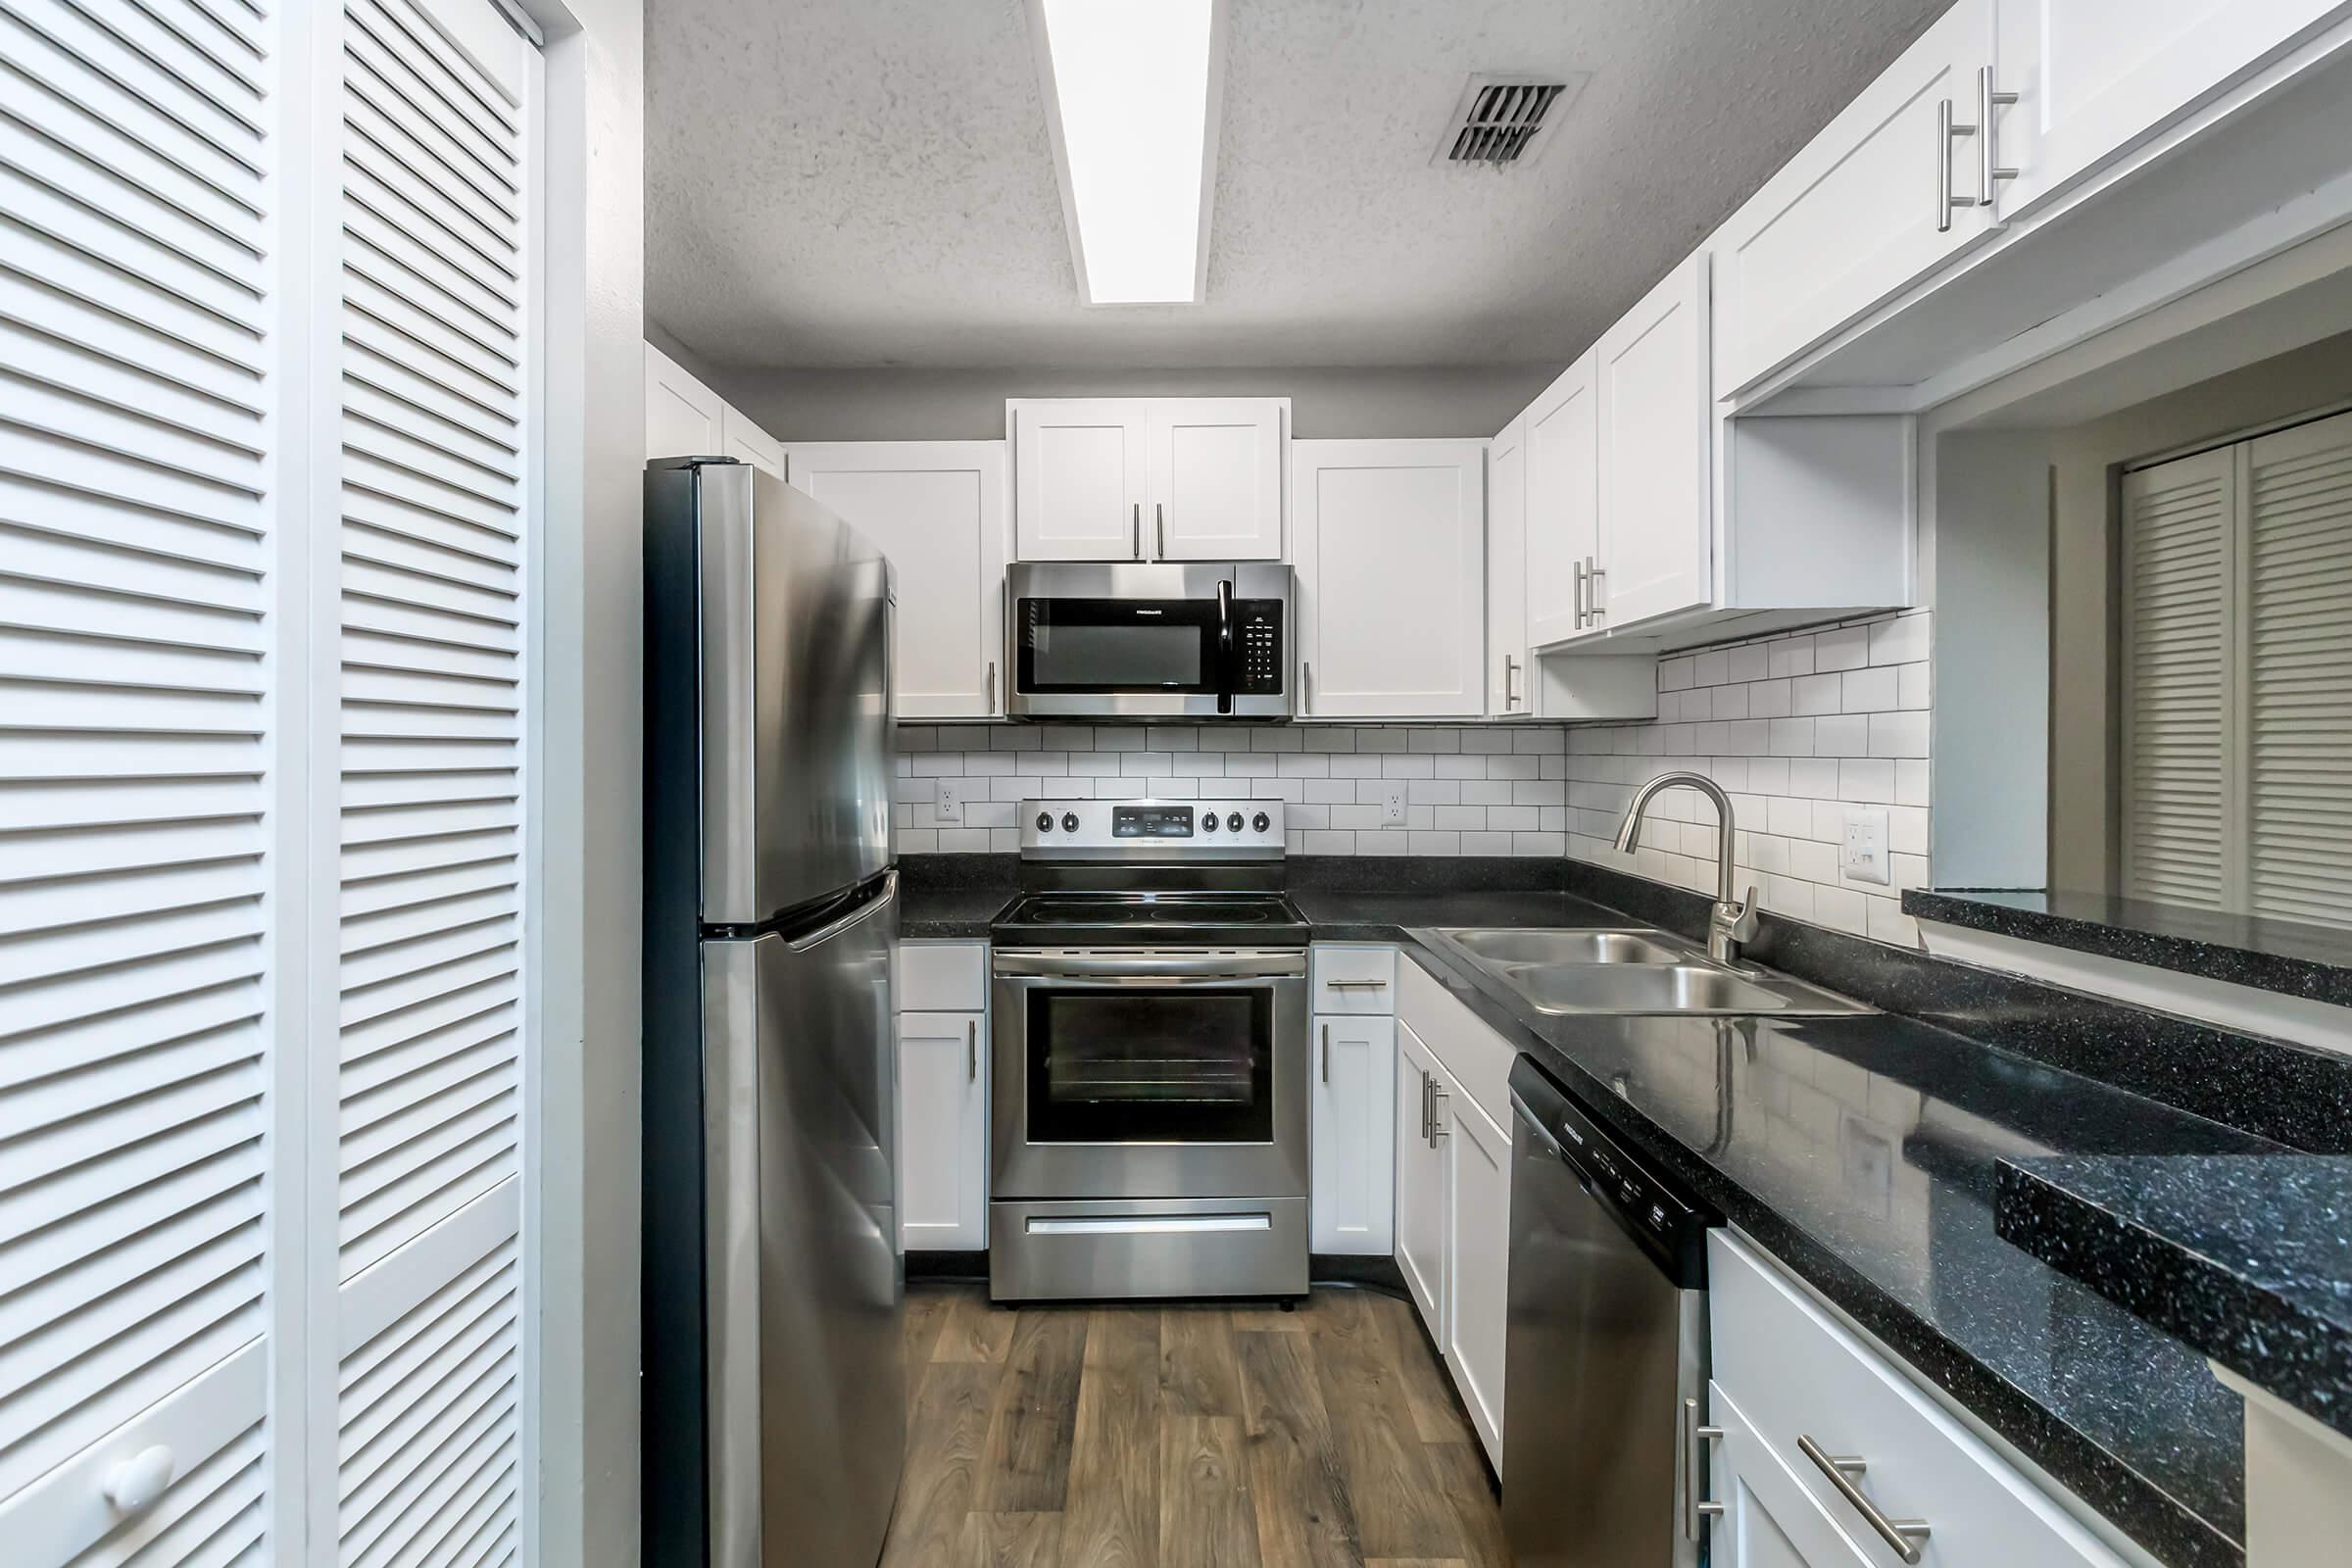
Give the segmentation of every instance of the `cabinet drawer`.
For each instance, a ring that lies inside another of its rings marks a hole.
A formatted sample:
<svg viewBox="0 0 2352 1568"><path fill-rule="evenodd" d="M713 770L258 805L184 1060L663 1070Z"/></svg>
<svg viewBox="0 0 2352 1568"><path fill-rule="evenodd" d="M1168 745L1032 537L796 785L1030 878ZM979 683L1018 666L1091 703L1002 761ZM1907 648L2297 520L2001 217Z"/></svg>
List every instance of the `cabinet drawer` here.
<svg viewBox="0 0 2352 1568"><path fill-rule="evenodd" d="M1315 1014L1390 1014L1396 1010L1396 949L1386 946L1317 946L1311 952L1312 1009Z"/></svg>
<svg viewBox="0 0 2352 1568"><path fill-rule="evenodd" d="M894 1007L901 1012L961 1012L986 1011L988 997L988 952L986 943L957 941L928 942L901 942L896 949Z"/></svg>
<svg viewBox="0 0 2352 1568"><path fill-rule="evenodd" d="M1888 1520L1924 1520L1931 1532L1921 1543L1923 1566L1952 1568L2006 1562L2121 1568L2121 1560L2049 1495L1931 1399L1906 1374L1835 1320L1770 1262L1723 1229L1710 1233L1710 1306L1714 1382L1733 1399L1762 1446L1791 1472L1816 1503L1875 1563L1898 1560L1800 1445L1807 1437L1827 1455L1858 1457L1868 1468L1854 1479L1862 1492Z"/></svg>
<svg viewBox="0 0 2352 1568"><path fill-rule="evenodd" d="M1509 1069L1518 1052L1416 962L1398 965L1397 1010L1468 1097L1507 1138L1512 1119L1507 1083Z"/></svg>

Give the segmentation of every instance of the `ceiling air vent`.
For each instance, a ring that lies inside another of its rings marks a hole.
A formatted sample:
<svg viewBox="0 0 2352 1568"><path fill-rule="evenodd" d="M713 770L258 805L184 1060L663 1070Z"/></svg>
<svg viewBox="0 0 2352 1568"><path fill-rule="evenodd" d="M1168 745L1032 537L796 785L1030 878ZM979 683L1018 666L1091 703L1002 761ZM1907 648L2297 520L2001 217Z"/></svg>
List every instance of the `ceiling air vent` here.
<svg viewBox="0 0 2352 1568"><path fill-rule="evenodd" d="M1542 132L1566 115L1585 83L1584 74L1555 77L1479 74L1469 79L1432 160L1433 164L1505 166L1530 163L1549 141Z"/></svg>

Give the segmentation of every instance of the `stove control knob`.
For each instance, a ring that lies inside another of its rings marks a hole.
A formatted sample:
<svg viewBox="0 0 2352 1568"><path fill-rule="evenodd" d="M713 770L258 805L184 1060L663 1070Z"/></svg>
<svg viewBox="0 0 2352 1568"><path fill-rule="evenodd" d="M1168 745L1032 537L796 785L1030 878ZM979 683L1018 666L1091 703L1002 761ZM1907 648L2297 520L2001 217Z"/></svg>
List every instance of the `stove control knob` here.
<svg viewBox="0 0 2352 1568"><path fill-rule="evenodd" d="M1074 832L1079 828L1079 820L1074 812L1065 812L1061 818L1061 825L1064 830Z"/></svg>
<svg viewBox="0 0 2352 1568"><path fill-rule="evenodd" d="M1036 826L1041 833L1050 832L1054 826L1054 819L1051 813L1041 811L1036 819Z"/></svg>
<svg viewBox="0 0 2352 1568"><path fill-rule="evenodd" d="M1270 818L1267 813L1260 811L1254 815L1251 824L1254 831L1261 833L1266 832L1270 826Z"/></svg>
<svg viewBox="0 0 2352 1568"><path fill-rule="evenodd" d="M1227 819L1227 825L1230 831L1241 832L1244 825L1244 817L1237 811L1230 814Z"/></svg>
<svg viewBox="0 0 2352 1568"><path fill-rule="evenodd" d="M1217 829L1219 822L1216 813L1212 811L1202 813L1200 825L1204 831L1213 832Z"/></svg>

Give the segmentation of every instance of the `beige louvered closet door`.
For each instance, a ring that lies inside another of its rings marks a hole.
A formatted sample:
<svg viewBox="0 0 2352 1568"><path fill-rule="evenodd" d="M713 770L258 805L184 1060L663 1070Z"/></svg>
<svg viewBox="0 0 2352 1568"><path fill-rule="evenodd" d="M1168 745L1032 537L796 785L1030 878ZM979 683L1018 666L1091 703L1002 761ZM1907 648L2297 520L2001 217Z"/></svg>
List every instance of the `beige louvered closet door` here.
<svg viewBox="0 0 2352 1568"><path fill-rule="evenodd" d="M2234 808L2230 762L2234 669L2232 635L2237 575L2233 535L2238 487L2232 449L2222 449L2129 473L2123 487L2122 887L2131 896L2205 907L2223 907L2229 900L2228 863Z"/></svg>
<svg viewBox="0 0 2352 1568"><path fill-rule="evenodd" d="M2263 914L2330 922L2352 921L2352 415L2343 415L2258 439L2249 444L2248 630L2246 895L2248 907Z"/></svg>
<svg viewBox="0 0 2352 1568"><path fill-rule="evenodd" d="M536 55L485 0L349 0L342 16L340 743L333 787L340 825L333 1266L335 1296L334 1561L355 1565L504 1562L519 1549L520 1255L528 570L535 253Z"/></svg>
<svg viewBox="0 0 2352 1568"><path fill-rule="evenodd" d="M276 597L289 539L274 465L284 445L275 349L283 139L276 131L276 22L262 5L195 0L78 6L13 0L0 10L0 1559L26 1567L269 1561L268 1383L274 1295L270 1108L286 1067L281 956L274 950L287 642ZM106 1492L143 1454L145 1507L121 1507Z"/></svg>

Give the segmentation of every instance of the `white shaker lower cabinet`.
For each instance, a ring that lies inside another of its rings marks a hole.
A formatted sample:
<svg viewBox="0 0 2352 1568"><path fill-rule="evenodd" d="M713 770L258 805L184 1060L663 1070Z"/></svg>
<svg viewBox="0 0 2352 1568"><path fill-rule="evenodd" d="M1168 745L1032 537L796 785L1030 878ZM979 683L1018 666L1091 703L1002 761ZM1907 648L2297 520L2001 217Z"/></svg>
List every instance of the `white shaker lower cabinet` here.
<svg viewBox="0 0 2352 1568"><path fill-rule="evenodd" d="M1508 1270L1509 1138L1494 1111L1507 1113L1506 1076L1517 1052L1415 963L1399 964L1396 1151L1396 1259L1491 1461L1500 1469Z"/></svg>
<svg viewBox="0 0 2352 1568"><path fill-rule="evenodd" d="M901 1012L898 1017L899 1207L901 1241L906 1250L978 1250L987 1245L987 1174L989 1128L986 1016L980 1012Z"/></svg>
<svg viewBox="0 0 2352 1568"><path fill-rule="evenodd" d="M1299 716L1313 718L1477 716L1485 711L1485 441L1475 440L1325 440L1292 443Z"/></svg>
<svg viewBox="0 0 2352 1568"><path fill-rule="evenodd" d="M1395 1019L1388 1015L1333 1014L1315 1018L1311 1110L1310 1250L1316 1253L1388 1255L1393 1250L1394 1113L1396 1048Z"/></svg>
<svg viewBox="0 0 2352 1568"><path fill-rule="evenodd" d="M1777 1265L1731 1231L1717 1229L1709 1238L1710 1423L1724 1431L1709 1489L1727 1510L1715 1524L1714 1561L1762 1568L1850 1568L1894 1560L1873 1515L1917 1548L1926 1568L1969 1568L1997 1563L2034 1564L2038 1568L2123 1568L2124 1559L2082 1523L2076 1512L1994 1451L1926 1393L1919 1378L1869 1347ZM1856 1494L1849 1496L1827 1465L1840 1456L1862 1461L1842 1477ZM1896 1527L1915 1521L1926 1534L1909 1536Z"/></svg>
<svg viewBox="0 0 2352 1568"><path fill-rule="evenodd" d="M1510 1148L1506 1135L1441 1065L1434 1130L1446 1164L1447 1258L1444 1347L1445 1361L1491 1460L1499 1468L1501 1455L1510 1197Z"/></svg>
<svg viewBox="0 0 2352 1568"><path fill-rule="evenodd" d="M994 717L1004 712L1004 576L1009 541L1007 454L1001 440L796 444L784 448L788 481L830 507L882 549L894 565L898 598L894 628L897 716L903 719Z"/></svg>
<svg viewBox="0 0 2352 1568"><path fill-rule="evenodd" d="M901 1242L906 1250L976 1250L986 1249L990 1124L989 959L984 941L914 941L899 943L894 961L898 1088L896 1157Z"/></svg>
<svg viewBox="0 0 2352 1568"><path fill-rule="evenodd" d="M1395 1259L1435 1342L1445 1345L1447 1199L1446 1160L1432 1127L1435 1094L1442 1070L1410 1025L1399 1018L1396 1032L1397 1052L1395 1141Z"/></svg>

